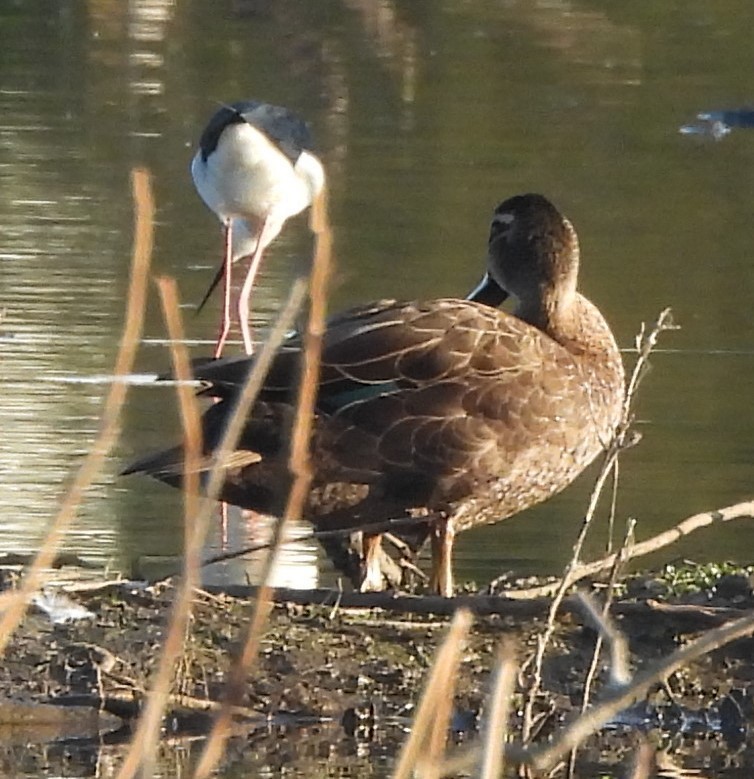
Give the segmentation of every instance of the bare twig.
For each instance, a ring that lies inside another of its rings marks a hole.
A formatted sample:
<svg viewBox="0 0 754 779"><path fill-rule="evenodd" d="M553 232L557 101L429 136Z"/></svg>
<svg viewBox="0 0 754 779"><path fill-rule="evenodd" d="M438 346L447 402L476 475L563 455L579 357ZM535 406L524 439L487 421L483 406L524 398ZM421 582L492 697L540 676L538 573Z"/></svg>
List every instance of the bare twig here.
<svg viewBox="0 0 754 779"><path fill-rule="evenodd" d="M599 663L603 640L607 641L611 652L610 671L610 684L617 686L628 684L630 680L630 673L628 665L628 649L624 638L608 617L618 577L621 571L632 542L635 520L630 520L620 549L611 573L601 614L596 611L596 606L586 593L579 593L578 596L599 631L591 663L585 681L582 702L582 714L589 705L591 688Z"/></svg>
<svg viewBox="0 0 754 779"><path fill-rule="evenodd" d="M586 593L577 593L577 597L596 628L598 633L590 664L586 674L582 696L581 713L585 712L589 706L592 685L599 666L603 643L607 641L610 651L610 661L609 668L611 686L625 686L630 682L629 655L627 642L609 617L609 612L613 597L618 576L622 568L633 537L635 520L629 520L625 536L611 573L605 597L605 601L600 613L591 597ZM575 776L577 753L577 748L570 753L568 775Z"/></svg>
<svg viewBox="0 0 754 779"><path fill-rule="evenodd" d="M99 700L94 696L82 696L82 704L86 703L94 708L112 708L121 709L125 707L135 715L138 711L139 701L145 693L137 684L130 684L131 680L117 677L118 689L106 690L104 700ZM192 712L206 712L211 713L219 711L222 706L221 702L180 693L170 693L167 697L167 705L173 710ZM267 721L268 715L264 712L246 707L240 706L233 709L234 717L254 722ZM105 678L111 676L106 673Z"/></svg>
<svg viewBox="0 0 754 779"><path fill-rule="evenodd" d="M107 456L118 436L121 410L128 390L128 384L118 379L130 373L142 332L148 274L153 242L153 219L154 207L149 173L144 169L133 169L131 181L135 206L135 231L125 325L114 369L116 380L112 383L105 402L100 430L94 444L86 456L61 504L59 511L48 529L43 543L15 596L13 602L4 612L0 621L0 656L4 653L11 636L23 617L30 599L43 582L45 570L49 568L65 533L74 520L85 493L101 469Z"/></svg>
<svg viewBox="0 0 754 779"><path fill-rule="evenodd" d="M631 404L646 369L649 356L661 332L675 327L672 321L670 309L664 309L650 331L646 333L643 325L637 341L638 360L631 375L625 395L621 419L612 441L607 448L602 468L591 494L588 507L573 549L572 556L567 566L550 608L545 629L538 639L531 684L524 708L523 725L523 742L528 742L532 735L533 713L536 700L541 688L543 662L547 647L555 630L555 617L567 590L573 581L573 573L579 566L582 549L593 520L601 493L608 478L616 463L620 451L628 445L630 440Z"/></svg>
<svg viewBox="0 0 754 779"><path fill-rule="evenodd" d="M748 613L744 617L707 632L644 671L635 675L630 686L611 690L604 699L553 737L552 741L540 747L520 742L511 742L506 745L505 754L509 761L528 766L539 772L549 772L563 757L591 735L603 727L620 712L645 697L652 688L678 670L705 655L733 641L754 634L754 614ZM443 775L454 774L472 770L479 759L479 747L475 745L451 756L443 770Z"/></svg>
<svg viewBox="0 0 754 779"><path fill-rule="evenodd" d="M313 423L319 372L322 339L325 328L327 285L330 273L332 246L332 238L327 215L327 192L325 187L312 206L311 225L316 234L316 245L311 274L309 319L304 338L303 368L296 413L291 437L290 468L293 480L284 515L275 525L270 550L263 565L262 580L254 610L243 644L243 649L230 671L224 701L226 705L217 716L194 775L199 779L208 776L219 762L229 732L232 706L237 704L243 694L245 677L258 653L262 631L272 606L270 581L279 550L285 536L285 529L288 522L301 516L311 483L311 468L309 460L309 442Z"/></svg>
<svg viewBox="0 0 754 779"><path fill-rule="evenodd" d="M652 687L689 663L737 639L754 634L754 613L709 631L643 672L634 676L632 684L628 687L612 691L597 705L562 731L552 743L531 751L532 764L539 770L546 770L557 762L567 752L602 727L619 712L646 696Z"/></svg>
<svg viewBox="0 0 754 779"><path fill-rule="evenodd" d="M635 752L627 779L649 779L652 768L652 760L654 755L655 749L649 742L643 741Z"/></svg>
<svg viewBox="0 0 754 779"><path fill-rule="evenodd" d="M223 465L231 454L240 436L249 411L262 385L273 358L291 326L303 302L306 291L306 279L300 278L293 281L288 298L273 328L259 353L255 357L251 371L237 399L233 413L227 423L224 435L219 446L215 451L215 460L205 491L208 500L202 503L195 521L196 532L201 534L202 538L206 535L209 519L213 510L210 501L218 496L224 482L225 476ZM266 613L269 599L260 594L257 599L257 608L253 617L253 624L257 625ZM217 719L225 722L232 713L234 706L233 702L226 699ZM210 738L205 747L205 753L212 743Z"/></svg>
<svg viewBox="0 0 754 779"><path fill-rule="evenodd" d="M752 500L717 509L699 513L684 520L675 526L644 541L634 544L629 551L626 559L630 560L653 553L678 541L696 531L715 525L741 519L754 518L754 500ZM577 566L569 577L570 585L581 579L609 570L614 566L616 559L616 552L599 560ZM525 600L549 596L559 589L563 580L558 581L537 587L505 593L509 598Z"/></svg>

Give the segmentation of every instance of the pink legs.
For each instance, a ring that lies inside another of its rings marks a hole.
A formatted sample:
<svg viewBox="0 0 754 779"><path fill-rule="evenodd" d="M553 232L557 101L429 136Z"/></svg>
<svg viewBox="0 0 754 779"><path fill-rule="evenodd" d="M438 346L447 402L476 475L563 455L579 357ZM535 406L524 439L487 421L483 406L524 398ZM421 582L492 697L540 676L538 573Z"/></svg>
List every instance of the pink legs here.
<svg viewBox="0 0 754 779"><path fill-rule="evenodd" d="M254 352L249 317L249 301L256 275L260 266L263 252L266 247L275 237L278 233L280 228L274 221L267 217L263 221L257 237L256 247L252 255L246 277L240 295L238 303L238 315L246 353L250 355Z"/></svg>
<svg viewBox="0 0 754 779"><path fill-rule="evenodd" d="M253 344L249 319L249 300L256 276L261 263L263 252L266 247L278 234L280 227L276 222L268 217L262 223L258 234L256 246L251 256L250 263L238 302L238 314L245 350L248 355L253 354ZM220 331L215 348L214 358L220 358L230 330L231 318L231 274L233 258L232 253L232 222L229 218L224 226L224 282L223 317Z"/></svg>

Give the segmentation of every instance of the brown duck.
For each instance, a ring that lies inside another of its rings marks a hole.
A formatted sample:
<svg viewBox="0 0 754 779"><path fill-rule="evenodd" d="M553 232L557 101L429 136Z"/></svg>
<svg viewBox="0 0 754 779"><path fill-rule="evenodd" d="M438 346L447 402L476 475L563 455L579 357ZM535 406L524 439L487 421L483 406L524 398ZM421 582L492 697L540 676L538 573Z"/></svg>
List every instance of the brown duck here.
<svg viewBox="0 0 754 779"><path fill-rule="evenodd" d="M329 321L324 340L315 429L311 445L315 476L305 515L318 529L358 528L395 520L407 523L419 539L429 531L432 541L432 587L445 596L453 593L451 558L454 534L480 524L496 522L546 499L568 486L610 441L620 416L625 386L622 361L610 328L597 308L576 290L580 250L573 225L542 195L528 194L507 199L497 207L492 218L486 274L469 298L406 302L382 301L343 312ZM229 466L221 499L260 512L279 512L290 480L285 456L302 341L294 334L279 351ZM198 368L197 377L209 383L209 393L221 398L203 417L206 470L251 358L208 362ZM133 463L125 473L143 472L173 485L181 484L182 450L178 446ZM382 588L380 535L365 535L362 589ZM518 300L514 315L495 308L510 294Z"/></svg>

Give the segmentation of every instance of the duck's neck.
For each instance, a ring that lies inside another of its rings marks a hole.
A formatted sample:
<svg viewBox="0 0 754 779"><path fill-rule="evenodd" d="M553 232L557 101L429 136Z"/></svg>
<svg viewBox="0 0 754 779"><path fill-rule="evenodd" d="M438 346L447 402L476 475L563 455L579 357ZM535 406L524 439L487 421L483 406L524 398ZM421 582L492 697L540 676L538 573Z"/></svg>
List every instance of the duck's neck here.
<svg viewBox="0 0 754 779"><path fill-rule="evenodd" d="M566 294L543 296L534 301L521 301L515 312L516 316L534 326L571 351L576 352L601 352L614 347L614 339L608 326L598 309L585 297L574 290Z"/></svg>

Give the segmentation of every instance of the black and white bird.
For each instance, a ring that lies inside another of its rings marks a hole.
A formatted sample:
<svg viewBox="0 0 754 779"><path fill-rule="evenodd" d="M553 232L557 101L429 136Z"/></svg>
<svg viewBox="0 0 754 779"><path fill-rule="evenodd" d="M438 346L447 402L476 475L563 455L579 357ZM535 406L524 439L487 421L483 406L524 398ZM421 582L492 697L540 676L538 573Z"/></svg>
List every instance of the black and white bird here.
<svg viewBox="0 0 754 779"><path fill-rule="evenodd" d="M224 245L223 262L202 304L220 280L224 278L224 300L222 325L215 349L215 358L221 355L231 325L231 270L233 261L250 257L246 277L238 299L237 311L246 353L250 354L253 350L249 317L249 298L264 250L279 234L286 220L311 206L325 187L324 167L313 152L312 138L307 123L286 108L255 101L240 101L222 107L213 115L201 136L198 150L191 164L191 172L196 189L205 203L218 217L223 225Z"/></svg>

